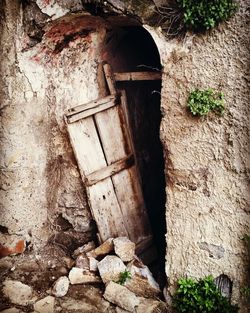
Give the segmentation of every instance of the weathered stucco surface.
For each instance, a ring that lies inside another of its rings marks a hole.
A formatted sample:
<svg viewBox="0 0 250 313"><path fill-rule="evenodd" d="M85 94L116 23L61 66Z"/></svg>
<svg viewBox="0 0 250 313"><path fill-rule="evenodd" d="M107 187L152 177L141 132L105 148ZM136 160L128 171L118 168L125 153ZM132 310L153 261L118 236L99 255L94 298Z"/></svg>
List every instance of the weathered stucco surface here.
<svg viewBox="0 0 250 313"><path fill-rule="evenodd" d="M250 159L249 132L249 101L249 35L247 25L249 21L249 1L241 1L240 11L227 23L207 34L193 37L189 35L171 51L169 58L163 59L164 65L164 71L162 95L162 106L163 118L161 128L161 138L164 145L167 159L166 169L167 181L167 207L166 211L167 227L167 243L166 270L172 292L177 279L181 277L189 276L198 278L211 274L216 277L222 274L227 274L233 283L233 299L240 299L240 288L247 285L247 265L248 260L246 248L242 239L245 234L249 234L249 163ZM221 117L211 115L204 119L195 118L186 110L186 103L189 91L197 87L202 88L211 87L220 90L225 94L226 110L225 114Z"/></svg>
<svg viewBox="0 0 250 313"><path fill-rule="evenodd" d="M85 232L90 230L92 226L84 188L76 165L66 132L63 116L67 108L95 99L98 95L96 76L98 45L103 35L102 30L97 33L98 24L92 20L85 20L80 16L62 19L57 23L46 23L47 16L43 16L43 37L41 42L35 42L25 31L39 9L28 7L24 9L20 6L8 3L6 7L6 24L3 29L2 42L2 77L4 81L3 92L1 104L1 142L2 146L1 163L2 174L1 183L1 225L8 228L8 233L28 236L35 248L42 242L46 242L51 233L60 229L56 222L56 218L60 215L72 225L75 231Z"/></svg>
<svg viewBox="0 0 250 313"><path fill-rule="evenodd" d="M225 273L233 281L233 300L242 303L240 312L248 312L239 290L247 284L247 252L241 237L249 233L249 66L249 42L248 29L250 0L242 1L240 11L229 21L206 35L187 34L183 40L167 40L158 28L145 26L154 38L161 55L163 71L161 140L165 151L167 184L166 188L167 200L166 208L167 232L166 272L169 280L169 293L173 292L177 279L184 276L201 277L211 274L215 277ZM63 115L66 109L96 98L98 94L96 78L96 70L99 57L99 48L105 35L105 22L101 19L74 13L82 9L81 1L45 1L36 0L25 8L16 1L1 1L2 11L1 78L1 218L0 225L7 228L9 234L15 234L31 242L35 251L46 243L49 237L63 229L57 218L68 220L74 232L86 233L93 229L85 193L64 126ZM193 118L186 108L187 93L195 87L202 88L211 87L224 91L227 109L222 117L211 115L204 119ZM117 4L116 12L123 11L124 5L119 1L108 1Z"/></svg>

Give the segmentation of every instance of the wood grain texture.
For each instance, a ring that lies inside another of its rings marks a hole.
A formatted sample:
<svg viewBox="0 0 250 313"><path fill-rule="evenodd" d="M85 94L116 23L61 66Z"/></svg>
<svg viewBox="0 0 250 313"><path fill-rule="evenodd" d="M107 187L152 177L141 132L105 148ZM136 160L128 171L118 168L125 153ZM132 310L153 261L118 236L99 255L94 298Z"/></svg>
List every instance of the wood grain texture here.
<svg viewBox="0 0 250 313"><path fill-rule="evenodd" d="M87 181L87 186L90 186L97 183L102 180L130 167L134 164L134 157L133 155L129 155L129 156L122 159L110 165L105 167L100 170L94 172L86 177Z"/></svg>
<svg viewBox="0 0 250 313"><path fill-rule="evenodd" d="M127 236L128 234L124 224L119 204L116 196L111 178L109 177L95 185L87 187L87 192L91 210L94 219L95 219L102 242L103 241L111 237L118 236L118 235ZM85 119L80 120L74 123L68 124L68 130L73 148L84 183L88 175L103 168L107 165L99 139L94 122L93 117L89 117Z"/></svg>
<svg viewBox="0 0 250 313"><path fill-rule="evenodd" d="M161 80L161 76L162 76L161 72L123 72L119 73L117 72L113 74L116 81L135 81L152 80Z"/></svg>

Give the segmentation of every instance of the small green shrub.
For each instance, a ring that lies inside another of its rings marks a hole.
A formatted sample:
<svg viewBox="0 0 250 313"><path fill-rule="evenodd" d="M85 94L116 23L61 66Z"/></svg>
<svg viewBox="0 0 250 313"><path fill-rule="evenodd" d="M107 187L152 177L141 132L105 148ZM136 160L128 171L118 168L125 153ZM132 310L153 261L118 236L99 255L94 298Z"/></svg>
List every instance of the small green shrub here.
<svg viewBox="0 0 250 313"><path fill-rule="evenodd" d="M227 20L230 17L237 11L238 5L234 0L198 0L200 1L194 0L177 0L177 4L178 4L181 10L183 15L184 23L187 29L190 29L196 31L201 31L210 29L216 26L219 22Z"/></svg>
<svg viewBox="0 0 250 313"><path fill-rule="evenodd" d="M193 115L198 115L202 116L206 115L210 112L212 111L218 114L222 114L223 113L225 109L224 104L224 96L222 92L217 92L210 88L208 89L202 90L196 89L190 93L188 100L187 105Z"/></svg>
<svg viewBox="0 0 250 313"><path fill-rule="evenodd" d="M178 313L234 313L238 312L239 308L237 306L231 305L229 301L223 296L217 288L211 276L206 277L206 278L196 281L190 278L184 279L180 279L178 282L178 287L173 299L173 304Z"/></svg>
<svg viewBox="0 0 250 313"><path fill-rule="evenodd" d="M132 275L129 271L125 270L125 271L120 273L120 276L118 281L116 282L119 284L123 285L125 284L127 280L132 278Z"/></svg>

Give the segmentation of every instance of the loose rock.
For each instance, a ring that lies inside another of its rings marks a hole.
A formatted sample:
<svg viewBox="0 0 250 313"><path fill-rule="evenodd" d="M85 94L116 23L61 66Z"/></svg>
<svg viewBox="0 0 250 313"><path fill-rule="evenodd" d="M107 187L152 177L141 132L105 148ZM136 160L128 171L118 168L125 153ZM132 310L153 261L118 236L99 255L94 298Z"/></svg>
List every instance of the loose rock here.
<svg viewBox="0 0 250 313"><path fill-rule="evenodd" d="M116 255L120 257L122 261L127 262L131 261L134 257L135 253L135 244L126 237L118 237L113 240L114 246L114 250L116 254Z"/></svg>
<svg viewBox="0 0 250 313"><path fill-rule="evenodd" d="M90 272L79 268L73 267L70 272L69 275L69 279L71 284L75 284L92 283L97 283L101 282L101 279L97 276Z"/></svg>
<svg viewBox="0 0 250 313"><path fill-rule="evenodd" d="M24 312L16 308L8 308L10 309L6 309L2 311L0 311L0 313L22 313Z"/></svg>
<svg viewBox="0 0 250 313"><path fill-rule="evenodd" d="M128 270L131 274L132 278L131 279L126 281L125 285L128 289L136 294L136 295L140 296L153 297L151 298L157 297L159 296L161 292L160 288L158 284L153 277L153 276L148 267L143 264L139 259L135 259L127 265Z"/></svg>
<svg viewBox="0 0 250 313"><path fill-rule="evenodd" d="M111 281L118 281L120 277L120 273L125 271L126 270L126 266L124 264L121 259L116 256L107 255L103 260L99 262L97 266L101 277L103 282L105 283Z"/></svg>
<svg viewBox="0 0 250 313"><path fill-rule="evenodd" d="M136 306L138 306L140 301L139 300L134 293L130 291L125 287L111 281L107 284L104 295L104 298L107 300L130 312L133 312Z"/></svg>
<svg viewBox="0 0 250 313"><path fill-rule="evenodd" d="M52 289L52 294L57 297L62 297L66 295L68 291L69 287L69 281L68 277L64 276L62 276L56 281Z"/></svg>
<svg viewBox="0 0 250 313"><path fill-rule="evenodd" d="M53 313L54 311L55 298L51 296L48 296L38 301L34 304L34 308L35 312L42 313Z"/></svg>
<svg viewBox="0 0 250 313"><path fill-rule="evenodd" d="M10 280L5 280L3 284L3 292L5 296L9 298L12 303L22 305L26 305L32 302L32 290L29 286L18 281Z"/></svg>
<svg viewBox="0 0 250 313"><path fill-rule="evenodd" d="M113 238L111 238L107 240L98 247L91 251L87 252L87 256L97 258L98 256L102 256L106 255L112 251L113 251L114 247L113 240Z"/></svg>
<svg viewBox="0 0 250 313"><path fill-rule="evenodd" d="M78 255L89 252L90 251L95 249L96 247L95 243L93 242L95 241L91 241L86 244L78 248L74 251L73 256L74 257L76 258Z"/></svg>
<svg viewBox="0 0 250 313"><path fill-rule="evenodd" d="M12 255L20 254L24 252L26 247L26 241L21 237L16 235L0 234L0 258L7 256Z"/></svg>
<svg viewBox="0 0 250 313"><path fill-rule="evenodd" d="M89 263L89 267L90 271L92 271L96 272L98 269L97 265L98 265L99 262L94 258L92 257L88 257Z"/></svg>
<svg viewBox="0 0 250 313"><path fill-rule="evenodd" d="M87 256L85 255L87 254L81 254L79 255L78 255L75 263L75 267L83 269L85 269L89 270L89 260Z"/></svg>
<svg viewBox="0 0 250 313"><path fill-rule="evenodd" d="M166 305L164 302L151 299L147 299L142 297L139 298L140 302L136 312L139 313L157 313L159 312L163 313L167 313L167 310Z"/></svg>

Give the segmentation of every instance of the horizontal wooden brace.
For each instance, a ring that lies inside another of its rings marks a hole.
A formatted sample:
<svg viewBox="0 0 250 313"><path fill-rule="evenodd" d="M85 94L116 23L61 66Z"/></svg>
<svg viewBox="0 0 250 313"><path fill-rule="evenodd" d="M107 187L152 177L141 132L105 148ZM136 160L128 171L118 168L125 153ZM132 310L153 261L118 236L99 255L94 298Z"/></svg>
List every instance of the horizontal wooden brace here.
<svg viewBox="0 0 250 313"><path fill-rule="evenodd" d="M90 174L86 177L86 185L89 186L93 185L109 177L118 173L123 170L128 168L134 165L135 164L134 157L132 154L106 167L96 171Z"/></svg>
<svg viewBox="0 0 250 313"><path fill-rule="evenodd" d="M75 107L68 109L68 111L66 114L67 117L78 113L95 107L106 103L112 101L116 99L115 95L107 95L109 96L99 98L97 99L84 104L79 105Z"/></svg>
<svg viewBox="0 0 250 313"><path fill-rule="evenodd" d="M114 75L116 81L132 81L151 80L161 80L162 73L160 72L125 72L121 73L115 72Z"/></svg>
<svg viewBox="0 0 250 313"><path fill-rule="evenodd" d="M98 113L102 111L106 110L114 106L119 103L118 98L119 97L114 96L110 96L103 98L89 103L81 106L81 111L79 107L74 108L78 110L77 114L75 111L74 113L70 112L70 113L66 115L67 123L71 123L75 122L79 120Z"/></svg>

